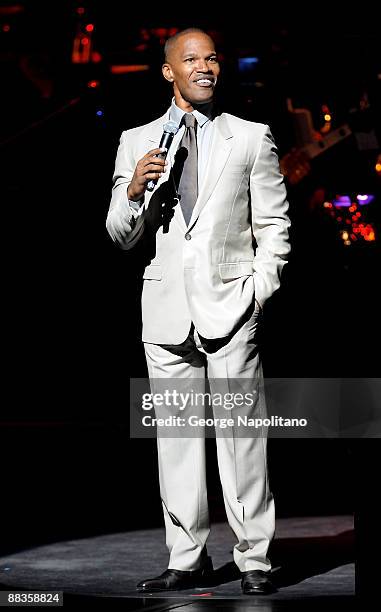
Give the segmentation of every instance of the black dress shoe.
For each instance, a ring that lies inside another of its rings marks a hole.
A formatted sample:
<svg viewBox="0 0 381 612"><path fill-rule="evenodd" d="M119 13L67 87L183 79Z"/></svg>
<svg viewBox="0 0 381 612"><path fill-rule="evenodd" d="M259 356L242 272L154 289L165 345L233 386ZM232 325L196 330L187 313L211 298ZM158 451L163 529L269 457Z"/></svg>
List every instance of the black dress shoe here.
<svg viewBox="0 0 381 612"><path fill-rule="evenodd" d="M250 571L241 572L241 578L242 576L241 585L243 594L255 595L264 594L268 594L276 592L277 590L270 578L270 572L266 572L261 570L248 570Z"/></svg>
<svg viewBox="0 0 381 612"><path fill-rule="evenodd" d="M169 591L195 588L196 587L206 587L211 581L213 574L213 566L211 558L207 557L205 562L201 569L186 571L172 569L168 569L159 576L155 578L143 580L136 587L139 592L146 592Z"/></svg>

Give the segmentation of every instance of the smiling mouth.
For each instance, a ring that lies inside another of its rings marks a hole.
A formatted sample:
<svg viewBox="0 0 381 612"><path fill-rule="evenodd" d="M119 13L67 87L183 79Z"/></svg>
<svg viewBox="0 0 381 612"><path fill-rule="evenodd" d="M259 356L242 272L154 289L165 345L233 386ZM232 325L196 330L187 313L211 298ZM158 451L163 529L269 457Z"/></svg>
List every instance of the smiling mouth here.
<svg viewBox="0 0 381 612"><path fill-rule="evenodd" d="M195 84L200 87L208 87L206 88L214 87L215 83L214 79L213 79L206 77L205 78L194 80Z"/></svg>

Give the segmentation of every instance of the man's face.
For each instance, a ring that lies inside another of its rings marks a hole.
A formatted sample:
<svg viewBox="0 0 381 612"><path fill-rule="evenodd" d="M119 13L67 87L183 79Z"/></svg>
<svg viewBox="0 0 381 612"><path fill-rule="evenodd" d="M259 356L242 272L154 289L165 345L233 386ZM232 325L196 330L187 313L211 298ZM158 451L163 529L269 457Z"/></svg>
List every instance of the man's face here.
<svg viewBox="0 0 381 612"><path fill-rule="evenodd" d="M178 92L184 100L192 104L203 104L211 101L213 97L216 84L220 69L213 42L206 34L194 32L180 36L171 49L167 61L163 66L163 74L166 79L174 83L175 98Z"/></svg>

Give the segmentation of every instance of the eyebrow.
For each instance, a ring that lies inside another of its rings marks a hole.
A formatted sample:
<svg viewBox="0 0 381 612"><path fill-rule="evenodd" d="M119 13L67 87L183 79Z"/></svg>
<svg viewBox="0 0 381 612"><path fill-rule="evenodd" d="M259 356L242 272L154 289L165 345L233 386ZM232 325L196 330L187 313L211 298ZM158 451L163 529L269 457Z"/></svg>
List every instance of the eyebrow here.
<svg viewBox="0 0 381 612"><path fill-rule="evenodd" d="M184 60L185 58L189 58L196 57L197 55L196 53L190 52L183 55ZM217 52L212 52L208 54L207 53L206 57L217 56Z"/></svg>

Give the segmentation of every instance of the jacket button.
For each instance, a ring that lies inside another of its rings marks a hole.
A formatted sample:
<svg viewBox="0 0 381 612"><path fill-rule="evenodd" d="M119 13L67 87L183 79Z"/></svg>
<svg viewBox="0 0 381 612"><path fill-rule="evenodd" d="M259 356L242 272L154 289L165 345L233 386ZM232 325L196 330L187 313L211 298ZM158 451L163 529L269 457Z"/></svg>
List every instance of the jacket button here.
<svg viewBox="0 0 381 612"><path fill-rule="evenodd" d="M187 233L186 235L185 233L185 239L187 240L191 240L192 237L191 234Z"/></svg>

